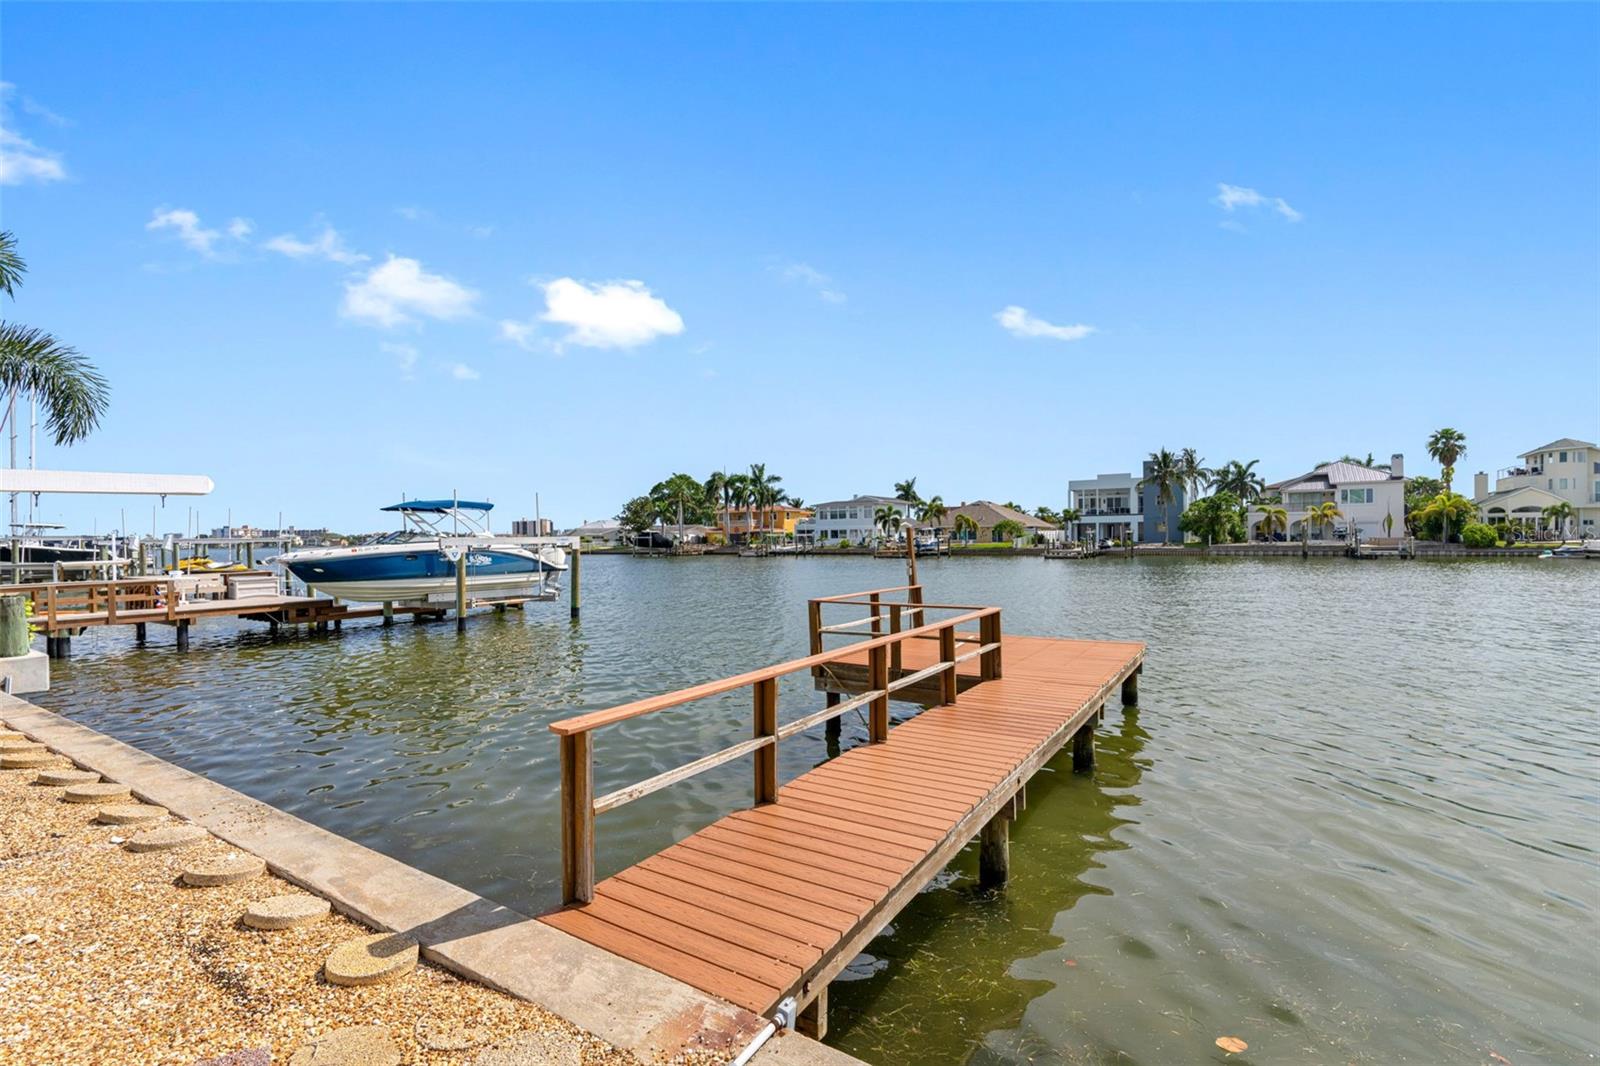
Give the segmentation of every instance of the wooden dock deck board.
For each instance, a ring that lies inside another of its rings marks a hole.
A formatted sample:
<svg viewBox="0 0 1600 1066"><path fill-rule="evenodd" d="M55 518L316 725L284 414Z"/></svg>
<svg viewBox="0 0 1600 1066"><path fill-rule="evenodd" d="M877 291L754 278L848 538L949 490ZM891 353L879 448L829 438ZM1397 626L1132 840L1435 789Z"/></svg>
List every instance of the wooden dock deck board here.
<svg viewBox="0 0 1600 1066"><path fill-rule="evenodd" d="M955 703L925 710L890 730L886 741L852 749L780 787L776 801L736 812L595 885L592 900L546 914L542 922L764 1016L789 995L805 1005L823 992L827 984L938 871L1014 798L1031 775L1085 727L1091 728L1106 700L1143 663L1143 644L1006 636L1002 639L1003 677L981 682L973 659ZM906 641L902 670L910 672L938 661L937 641Z"/></svg>

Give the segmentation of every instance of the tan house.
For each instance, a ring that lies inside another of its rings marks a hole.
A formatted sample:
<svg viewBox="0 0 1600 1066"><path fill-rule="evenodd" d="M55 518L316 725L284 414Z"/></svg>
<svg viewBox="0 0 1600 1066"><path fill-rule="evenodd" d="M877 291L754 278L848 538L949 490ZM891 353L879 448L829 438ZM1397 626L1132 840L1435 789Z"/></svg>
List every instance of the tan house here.
<svg viewBox="0 0 1600 1066"><path fill-rule="evenodd" d="M1486 471L1475 474L1474 499L1481 522L1494 523L1510 521L1540 530L1549 525L1543 514L1545 508L1564 501L1572 507L1573 521L1560 529L1544 529L1549 535L1594 537L1600 525L1600 444L1565 437L1520 455L1520 464L1497 471L1492 493Z"/></svg>
<svg viewBox="0 0 1600 1066"><path fill-rule="evenodd" d="M941 537L954 541L960 540L955 524L959 515L967 515L978 526L975 537L968 531L967 535L979 542L992 542L994 526L1009 519L1021 525L1026 536L1042 535L1049 539L1059 538L1060 531L1057 525L1004 504L981 500L950 507L936 528L919 524L919 528L935 528Z"/></svg>

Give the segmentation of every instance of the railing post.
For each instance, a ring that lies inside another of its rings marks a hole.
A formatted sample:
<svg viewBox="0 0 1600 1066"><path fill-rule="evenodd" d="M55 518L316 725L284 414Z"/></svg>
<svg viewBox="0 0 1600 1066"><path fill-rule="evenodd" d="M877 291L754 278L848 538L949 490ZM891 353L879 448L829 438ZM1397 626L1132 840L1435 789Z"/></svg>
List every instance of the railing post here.
<svg viewBox="0 0 1600 1066"><path fill-rule="evenodd" d="M995 609L992 613L984 616L980 619L980 641L982 645L998 645L991 651L983 652L980 656L980 678L985 681L1000 679L1002 675L1000 643L1002 639L1001 634L1001 621L999 609Z"/></svg>
<svg viewBox="0 0 1600 1066"><path fill-rule="evenodd" d="M958 682L955 664L956 654L955 629L954 624L942 626L938 633L940 658L948 667L939 675L940 681L941 703L947 705L955 703L958 695Z"/></svg>
<svg viewBox="0 0 1600 1066"><path fill-rule="evenodd" d="M890 647L890 677L898 677L902 672L902 649L903 641L896 641ZM902 606L898 603L891 603L889 609L889 634L898 634L902 629L901 621Z"/></svg>
<svg viewBox="0 0 1600 1066"><path fill-rule="evenodd" d="M753 685L753 737L775 737L777 729L777 679L766 679ZM778 797L777 770L777 744L774 738L773 743L759 748L754 754L754 804L759 805L776 802Z"/></svg>
<svg viewBox="0 0 1600 1066"><path fill-rule="evenodd" d="M822 605L820 601L813 599L808 602L808 625L810 644L810 653L814 655L821 653L823 647L821 611Z"/></svg>
<svg viewBox="0 0 1600 1066"><path fill-rule="evenodd" d="M882 635L881 597L879 593L874 592L869 595L871 619L871 631L874 637Z"/></svg>
<svg viewBox="0 0 1600 1066"><path fill-rule="evenodd" d="M562 904L587 903L593 898L594 870L594 823L591 734L586 731L560 737L562 863Z"/></svg>
<svg viewBox="0 0 1600 1066"><path fill-rule="evenodd" d="M869 649L869 688L883 693L869 703L869 743L881 743L887 741L889 728L889 700L887 692L888 678L888 658L885 647L880 645Z"/></svg>

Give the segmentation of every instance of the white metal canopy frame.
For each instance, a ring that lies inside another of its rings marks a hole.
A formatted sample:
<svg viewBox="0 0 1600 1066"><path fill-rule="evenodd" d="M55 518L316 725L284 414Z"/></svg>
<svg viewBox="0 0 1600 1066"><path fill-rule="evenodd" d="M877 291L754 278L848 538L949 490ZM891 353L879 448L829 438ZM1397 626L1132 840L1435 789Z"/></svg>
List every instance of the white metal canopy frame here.
<svg viewBox="0 0 1600 1066"><path fill-rule="evenodd" d="M209 494L214 488L214 481L205 475L121 473L0 468L0 493L110 494L176 496L196 496Z"/></svg>

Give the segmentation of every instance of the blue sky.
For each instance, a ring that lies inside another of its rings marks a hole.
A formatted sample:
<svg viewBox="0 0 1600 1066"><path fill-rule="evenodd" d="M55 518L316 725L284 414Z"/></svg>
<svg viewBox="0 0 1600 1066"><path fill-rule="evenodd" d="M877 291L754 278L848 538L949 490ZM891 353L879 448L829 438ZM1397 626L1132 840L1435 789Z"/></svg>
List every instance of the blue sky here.
<svg viewBox="0 0 1600 1066"><path fill-rule="evenodd" d="M955 6L7 5L0 26L0 78L7 82L0 208L32 271L9 316L50 329L98 362L114 384L113 411L89 442L43 454L40 466L211 474L218 491L197 503L204 525L235 521L382 529L378 508L404 494L490 497L503 521L531 512L534 492L558 524L605 516L664 475L765 462L810 502L879 490L911 474L925 493L1064 506L1069 478L1133 469L1152 448L1194 446L1210 461L1258 458L1270 480L1342 453L1406 453L1409 473L1426 472L1425 436L1445 424L1468 434L1467 470L1494 469L1547 439L1600 435L1600 7L1572 6ZM149 529L150 501L45 499L44 515L76 524ZM182 528L190 502L170 500L159 528Z"/></svg>

